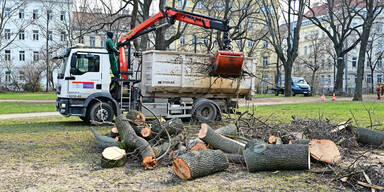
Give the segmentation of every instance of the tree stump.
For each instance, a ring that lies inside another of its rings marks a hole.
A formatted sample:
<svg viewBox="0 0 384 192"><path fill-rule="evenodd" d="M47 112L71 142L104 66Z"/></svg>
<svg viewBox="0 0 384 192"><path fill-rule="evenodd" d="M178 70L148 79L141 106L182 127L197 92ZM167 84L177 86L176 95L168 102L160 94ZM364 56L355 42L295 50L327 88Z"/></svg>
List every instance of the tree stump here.
<svg viewBox="0 0 384 192"><path fill-rule="evenodd" d="M312 159L313 158L316 160L324 162L331 164L335 164L339 162L342 159L337 146L333 141L324 139L318 140L319 139L314 139L309 142L309 148Z"/></svg>
<svg viewBox="0 0 384 192"><path fill-rule="evenodd" d="M115 139L107 136L103 136L98 133L92 128L90 128L91 131L95 137L97 141L98 145L100 149L104 149L108 147L114 146L118 146L119 144L119 142L116 142Z"/></svg>
<svg viewBox="0 0 384 192"><path fill-rule="evenodd" d="M235 153L242 154L243 149L245 148L245 144L242 143L232 139L228 138L217 133L208 125L204 123L203 123L199 132L198 137L208 144L215 148L215 149L219 149L227 153Z"/></svg>
<svg viewBox="0 0 384 192"><path fill-rule="evenodd" d="M116 125L119 131L120 135L121 143L123 144L120 146L124 148L128 151L134 151L132 150L138 149L139 153L143 160L142 159L142 164L145 168L150 169L154 169L154 168L157 164L157 162L155 158L155 154L152 148L149 144L144 138L137 136L135 132L131 126L129 122L123 115L119 115L116 119Z"/></svg>
<svg viewBox="0 0 384 192"><path fill-rule="evenodd" d="M384 146L384 133L380 131L364 128L358 127L355 130L355 134L357 138L358 141L364 144L372 145L377 146Z"/></svg>
<svg viewBox="0 0 384 192"><path fill-rule="evenodd" d="M182 155L178 157L173 160L172 167L176 175L182 179L187 180L205 176L210 175L217 172L226 170L229 164L226 157L222 151L218 150L214 150L202 149L203 150L189 152Z"/></svg>
<svg viewBox="0 0 384 192"><path fill-rule="evenodd" d="M287 145L256 144L252 142L247 143L248 148L244 150L244 157L248 171L251 172L262 171L285 170L291 170L310 169L310 158L308 145L295 144Z"/></svg>
<svg viewBox="0 0 384 192"><path fill-rule="evenodd" d="M102 155L101 163L101 167L106 168L108 168L119 167L124 165L126 161L126 154L125 150L115 146L111 146L113 147L108 147L103 150Z"/></svg>
<svg viewBox="0 0 384 192"><path fill-rule="evenodd" d="M237 128L235 124L230 124L228 125L215 130L215 132L225 136L232 136L237 135Z"/></svg>

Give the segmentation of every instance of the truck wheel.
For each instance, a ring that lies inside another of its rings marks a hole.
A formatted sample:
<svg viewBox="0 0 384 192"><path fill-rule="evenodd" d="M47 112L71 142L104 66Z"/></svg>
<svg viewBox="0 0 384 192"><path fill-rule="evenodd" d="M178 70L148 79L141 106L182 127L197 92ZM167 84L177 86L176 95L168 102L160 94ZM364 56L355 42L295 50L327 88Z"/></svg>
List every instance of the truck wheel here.
<svg viewBox="0 0 384 192"><path fill-rule="evenodd" d="M201 104L196 109L193 115L194 119L195 119L201 122L210 122L215 120L217 115L217 110L214 104L213 104L209 102L205 102Z"/></svg>
<svg viewBox="0 0 384 192"><path fill-rule="evenodd" d="M87 123L89 123L90 120L89 117L85 116L87 117L80 117L82 116L78 117L83 121Z"/></svg>
<svg viewBox="0 0 384 192"><path fill-rule="evenodd" d="M96 103L94 103L90 108L89 115L89 119L95 121L101 122L105 121L112 122L114 115L114 111L111 105L107 103L103 102L102 103L98 102Z"/></svg>

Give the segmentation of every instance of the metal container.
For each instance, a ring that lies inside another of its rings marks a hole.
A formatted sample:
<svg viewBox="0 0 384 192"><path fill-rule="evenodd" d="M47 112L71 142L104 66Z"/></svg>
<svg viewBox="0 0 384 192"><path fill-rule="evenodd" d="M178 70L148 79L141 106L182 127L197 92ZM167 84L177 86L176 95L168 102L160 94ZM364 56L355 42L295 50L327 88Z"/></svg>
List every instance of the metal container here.
<svg viewBox="0 0 384 192"><path fill-rule="evenodd" d="M243 75L241 78L223 78L210 76L209 73L212 69L212 66L210 62L210 55L202 54L186 53L153 50L149 51L143 52L142 67L142 82L136 85L141 88L141 94L145 97L161 97L165 98L172 97L185 97L208 98L231 98L242 97L250 95L254 85L255 81L253 77ZM256 67L256 58L244 58L243 70L251 73L255 73Z"/></svg>

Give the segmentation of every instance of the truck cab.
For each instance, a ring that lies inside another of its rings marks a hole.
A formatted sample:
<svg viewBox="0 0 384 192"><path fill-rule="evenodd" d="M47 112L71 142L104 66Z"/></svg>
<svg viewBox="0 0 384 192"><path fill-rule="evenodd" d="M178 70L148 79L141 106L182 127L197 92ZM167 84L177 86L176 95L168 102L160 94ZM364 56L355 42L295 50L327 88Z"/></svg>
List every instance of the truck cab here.
<svg viewBox="0 0 384 192"><path fill-rule="evenodd" d="M55 58L61 60L61 66L57 78L57 86L56 91L57 95L56 106L59 113L65 116L77 116L86 121L92 120L105 121L112 121L114 115L117 114L119 108L117 103L110 93L110 86L111 80L109 59L107 51L102 48L88 48L79 46L77 47L67 48L64 54Z"/></svg>

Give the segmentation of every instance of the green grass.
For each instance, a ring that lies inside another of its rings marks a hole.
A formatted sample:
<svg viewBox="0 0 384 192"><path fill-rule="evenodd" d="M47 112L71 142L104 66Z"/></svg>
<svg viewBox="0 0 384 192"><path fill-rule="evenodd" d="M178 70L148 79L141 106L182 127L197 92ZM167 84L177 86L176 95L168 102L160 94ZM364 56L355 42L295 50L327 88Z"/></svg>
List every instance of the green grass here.
<svg viewBox="0 0 384 192"><path fill-rule="evenodd" d="M380 102L348 102L336 101L338 102L315 103L293 104L287 104L264 106L255 106L254 108L256 116L268 117L274 120L280 120L284 122L288 122L292 120L291 116L295 115L300 118L319 118L319 116L323 118L327 118L331 120L336 123L337 122L345 121L350 118L353 118L351 113L353 113L360 127L361 126L370 126L370 121L369 116L367 110L371 111L371 115L373 124L384 124L384 103ZM252 112L252 108L248 108L242 107L239 111L248 111ZM382 126L378 126L383 130Z"/></svg>
<svg viewBox="0 0 384 192"><path fill-rule="evenodd" d="M273 98L280 97L284 97L284 94L280 94L277 96L274 95L276 94L255 94L251 96L254 98ZM304 97L304 94L299 94L294 97Z"/></svg>
<svg viewBox="0 0 384 192"><path fill-rule="evenodd" d="M22 113L41 112L51 112L56 111L56 108L55 103L41 103L23 102L0 102L0 114L7 114Z"/></svg>
<svg viewBox="0 0 384 192"><path fill-rule="evenodd" d="M41 100L56 99L56 97L55 93L14 93L8 92L10 93L0 93L0 99L20 99L37 100Z"/></svg>

